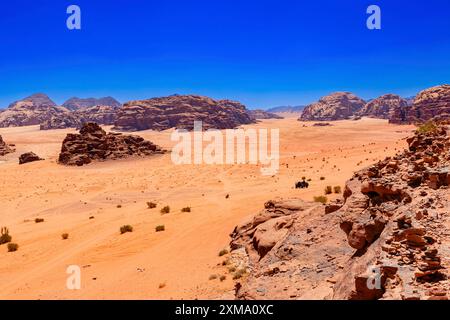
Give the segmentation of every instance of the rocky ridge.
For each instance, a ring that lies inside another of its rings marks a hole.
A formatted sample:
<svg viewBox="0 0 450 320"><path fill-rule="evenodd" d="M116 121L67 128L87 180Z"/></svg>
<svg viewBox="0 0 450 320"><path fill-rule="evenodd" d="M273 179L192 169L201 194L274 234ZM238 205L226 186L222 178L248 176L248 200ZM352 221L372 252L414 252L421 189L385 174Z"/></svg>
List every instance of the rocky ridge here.
<svg viewBox="0 0 450 320"><path fill-rule="evenodd" d="M100 161L120 159L135 156L149 156L166 152L158 146L149 141L144 140L142 137L131 135L123 135L119 133L106 133L97 123L85 123L80 130L79 134L68 134L62 144L61 152L58 160L60 164L82 166L90 163L93 161Z"/></svg>
<svg viewBox="0 0 450 320"><path fill-rule="evenodd" d="M396 156L388 158L358 172L346 184L343 199L324 206L295 200L267 202L263 211L251 220L236 227L231 236L232 256L240 257L241 266L247 269L248 275L236 284L236 297L240 299L348 299L352 300L387 299L447 299L450 292L450 283L448 279L450 231L449 199L450 169L450 141L447 127L442 126L424 133L417 133L407 140L409 148Z"/></svg>
<svg viewBox="0 0 450 320"><path fill-rule="evenodd" d="M137 131L151 129L160 131L172 128L192 130L195 121L202 121L204 129L214 128L215 129L228 129L235 128L243 124L249 124L254 122L247 112L247 109L242 104L228 100L215 100L207 97L192 95L172 95L174 96L137 101L126 102L123 107L119 109L114 129L118 131Z"/></svg>

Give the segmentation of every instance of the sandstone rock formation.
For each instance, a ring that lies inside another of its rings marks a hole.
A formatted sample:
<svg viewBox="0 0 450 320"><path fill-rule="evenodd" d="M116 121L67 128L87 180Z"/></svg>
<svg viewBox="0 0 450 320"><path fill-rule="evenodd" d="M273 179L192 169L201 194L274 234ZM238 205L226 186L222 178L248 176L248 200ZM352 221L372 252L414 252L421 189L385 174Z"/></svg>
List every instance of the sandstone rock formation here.
<svg viewBox="0 0 450 320"><path fill-rule="evenodd" d="M101 161L118 159L136 156L148 156L165 152L158 146L149 141L144 140L142 137L131 135L124 135L117 133L111 133L107 134L97 123L85 123L82 127L79 134L68 134L63 142L61 152L59 156L59 163L66 165L75 165L80 166L91 163L93 161Z"/></svg>
<svg viewBox="0 0 450 320"><path fill-rule="evenodd" d="M401 107L395 108L394 112L389 122L398 124L407 123L416 123L425 122L429 120L450 120L450 85L441 85L424 90L417 95L412 106L408 108Z"/></svg>
<svg viewBox="0 0 450 320"><path fill-rule="evenodd" d="M172 96L139 101L133 101L125 103L123 107L119 109L117 118L114 129L118 131L136 131L150 129L159 130L163 130L171 128L186 129L190 130L193 129L194 121L203 121L203 128L207 129L211 128L220 129L234 128L244 124L249 124L255 122L249 116L245 107L240 103L227 100L214 100L207 97L191 95L174 95Z"/></svg>
<svg viewBox="0 0 450 320"><path fill-rule="evenodd" d="M92 107L82 107L72 112L51 117L50 119L41 124L40 129L43 130L58 129L71 128L75 128L79 129L85 123L90 122L94 122L100 125L113 125L116 119L117 115L117 108L110 106L94 106Z"/></svg>
<svg viewBox="0 0 450 320"><path fill-rule="evenodd" d="M0 156L5 156L6 154L14 152L15 150L14 148L6 144L3 139L1 135L0 137Z"/></svg>
<svg viewBox="0 0 450 320"><path fill-rule="evenodd" d="M68 114L68 110L58 106L44 94L36 94L22 100L12 103L7 109L0 113L0 127L11 127L20 126L37 125L46 121L55 116L63 116Z"/></svg>
<svg viewBox="0 0 450 320"><path fill-rule="evenodd" d="M385 119L390 119L392 116L396 108L408 108L408 102L404 99L397 95L391 94L386 94L371 101L366 104L357 114L359 116L363 117L363 116L367 117Z"/></svg>
<svg viewBox="0 0 450 320"><path fill-rule="evenodd" d="M45 159L40 158L39 156L32 152L22 154L19 158L19 163L20 165L32 162L44 160Z"/></svg>
<svg viewBox="0 0 450 320"><path fill-rule="evenodd" d="M264 119L283 119L283 117L276 114L259 109L254 109L256 110L248 110L248 112L251 118L255 120Z"/></svg>
<svg viewBox="0 0 450 320"><path fill-rule="evenodd" d="M111 97L107 97L96 99L98 98L90 98L82 99L75 97L73 97L66 101L62 106L72 111L78 110L83 108L87 108L97 106L108 106L113 108L117 108L121 107L121 103L119 102L115 99Z"/></svg>
<svg viewBox="0 0 450 320"><path fill-rule="evenodd" d="M351 93L347 92L337 92L324 97L323 97L317 102L307 106L303 111L299 121L328 121L348 119L354 115L365 105L365 101Z"/></svg>
<svg viewBox="0 0 450 320"><path fill-rule="evenodd" d="M298 298L359 300L364 299L447 299L450 293L450 282L448 278L450 233L450 199L449 195L450 175L450 141L448 128L443 126L425 133L417 133L407 140L409 148L393 157L388 158L358 172L347 183L342 200L325 206L297 201L271 201L266 204L266 209L250 221L236 227L232 234L231 249L244 258L248 276L236 284L236 297L240 299L289 299Z"/></svg>

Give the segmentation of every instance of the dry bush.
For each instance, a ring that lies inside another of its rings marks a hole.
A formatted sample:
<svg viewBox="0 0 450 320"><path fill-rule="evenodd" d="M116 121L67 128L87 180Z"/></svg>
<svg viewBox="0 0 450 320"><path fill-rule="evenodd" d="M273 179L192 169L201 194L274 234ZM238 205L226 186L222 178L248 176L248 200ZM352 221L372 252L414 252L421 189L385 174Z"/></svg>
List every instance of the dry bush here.
<svg viewBox="0 0 450 320"><path fill-rule="evenodd" d="M165 231L165 226L163 225L159 225L155 227L156 232L160 232Z"/></svg>
<svg viewBox="0 0 450 320"><path fill-rule="evenodd" d="M314 197L314 202L318 202L321 203L326 204L328 200L326 196L318 196Z"/></svg>
<svg viewBox="0 0 450 320"><path fill-rule="evenodd" d="M123 234L129 232L133 232L133 227L130 225L122 225L124 226L120 227L120 233Z"/></svg>
<svg viewBox="0 0 450 320"><path fill-rule="evenodd" d="M148 209L152 209L157 207L157 204L153 202L147 202Z"/></svg>
<svg viewBox="0 0 450 320"><path fill-rule="evenodd" d="M9 252L13 252L17 251L19 247L18 244L14 243L8 243L7 247L8 251Z"/></svg>
<svg viewBox="0 0 450 320"><path fill-rule="evenodd" d="M5 244L11 242L12 238L9 234L9 232L8 228L4 227L2 227L1 230L0 241L0 245Z"/></svg>
<svg viewBox="0 0 450 320"><path fill-rule="evenodd" d="M170 213L170 207L168 206L163 207L160 211L161 213L162 214L166 214Z"/></svg>

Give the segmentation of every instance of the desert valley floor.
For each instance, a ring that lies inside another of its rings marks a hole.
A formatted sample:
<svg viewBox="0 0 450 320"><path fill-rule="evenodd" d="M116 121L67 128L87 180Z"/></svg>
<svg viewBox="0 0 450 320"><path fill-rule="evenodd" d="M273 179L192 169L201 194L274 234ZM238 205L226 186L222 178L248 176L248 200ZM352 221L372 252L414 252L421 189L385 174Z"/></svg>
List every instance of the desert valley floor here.
<svg viewBox="0 0 450 320"><path fill-rule="evenodd" d="M402 150L406 145L405 139L415 127L388 124L387 120L363 118L359 121L337 121L331 126L319 127L309 123L298 122L296 116L279 120L264 120L250 127L280 128L280 172L275 176L262 176L258 167L253 165L226 165L178 166L171 163L170 153L146 158L95 163L84 167L66 167L56 163L65 134L76 130L39 131L39 126L0 129L0 134L6 142L16 144L17 151L0 159L0 226L6 226L21 249L11 254L3 246L0 251L0 299L196 299L233 298L233 280L221 263L224 259L217 254L228 246L230 233L238 223L262 209L265 202L276 197L312 200L314 196L323 195L325 186L342 186L354 171ZM70 265L79 265L82 269L82 289L73 291L66 289L66 268ZM148 130L137 134L169 150L173 144L170 140L170 130L158 132ZM17 158L21 153L32 151L47 160L18 166ZM295 189L293 184L304 176L312 179L309 189ZM134 232L121 235L118 228L126 224L133 225ZM212 274L227 275L226 281L208 280ZM160 207L170 205L171 213L161 216ZM147 209L147 201L157 202L159 208ZM181 213L181 207L192 206L192 213ZM155 233L156 225L165 225L166 231ZM69 233L69 239L61 241L61 233ZM44 223L34 223L37 217L45 219Z"/></svg>

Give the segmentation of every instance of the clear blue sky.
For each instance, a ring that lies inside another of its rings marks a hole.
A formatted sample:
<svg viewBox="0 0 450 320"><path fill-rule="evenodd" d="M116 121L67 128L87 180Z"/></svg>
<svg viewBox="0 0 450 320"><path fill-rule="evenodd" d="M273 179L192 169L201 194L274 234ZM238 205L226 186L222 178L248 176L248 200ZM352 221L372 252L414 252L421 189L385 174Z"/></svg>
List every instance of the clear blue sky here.
<svg viewBox="0 0 450 320"><path fill-rule="evenodd" d="M450 1L446 0L353 0L313 0L309 1L259 0L113 0L16 0L0 2L0 107L5 107L12 101L36 92L45 92L59 104L71 96L83 97L111 95L122 101L179 93L193 93L238 100L250 107L266 107L280 105L309 103L330 92L341 90L351 91L367 99L390 92L408 96L430 86L450 82ZM71 4L78 4L82 11L82 31L69 31L66 27L66 7ZM382 10L382 31L371 31L366 28L366 8L371 4L378 4Z"/></svg>

